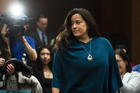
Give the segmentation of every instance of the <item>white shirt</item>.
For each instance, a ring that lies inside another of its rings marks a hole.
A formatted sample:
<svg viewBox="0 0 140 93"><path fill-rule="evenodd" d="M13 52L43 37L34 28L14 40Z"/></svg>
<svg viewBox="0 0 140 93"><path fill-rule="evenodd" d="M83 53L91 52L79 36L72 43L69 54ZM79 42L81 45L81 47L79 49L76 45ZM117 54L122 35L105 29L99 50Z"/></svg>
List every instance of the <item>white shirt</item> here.
<svg viewBox="0 0 140 93"><path fill-rule="evenodd" d="M132 73L127 72L122 78L123 85L120 90L121 92L122 93L140 93L140 73L135 71L130 72Z"/></svg>
<svg viewBox="0 0 140 93"><path fill-rule="evenodd" d="M41 41L42 42L43 41L42 38L42 30L41 32L38 28L37 30L38 34ZM47 36L45 34L44 38L45 40L45 44L48 44Z"/></svg>

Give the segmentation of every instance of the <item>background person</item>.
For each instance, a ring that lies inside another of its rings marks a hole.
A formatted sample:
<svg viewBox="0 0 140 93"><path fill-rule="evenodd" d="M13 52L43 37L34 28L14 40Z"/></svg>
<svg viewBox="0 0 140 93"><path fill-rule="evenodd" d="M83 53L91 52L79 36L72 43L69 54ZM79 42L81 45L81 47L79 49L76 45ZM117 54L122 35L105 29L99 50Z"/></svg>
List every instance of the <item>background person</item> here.
<svg viewBox="0 0 140 93"><path fill-rule="evenodd" d="M10 46L9 42L9 38L3 35L3 30L9 30L7 29L6 29L6 25L2 25L0 28L0 71L2 74L1 70L2 72L2 68L4 64L7 60L10 60L11 56ZM12 64L8 64L7 66L7 70L5 70L9 73L13 73L15 69L13 65Z"/></svg>
<svg viewBox="0 0 140 93"><path fill-rule="evenodd" d="M15 58L21 61L22 61L23 55L24 54L26 54L27 64L32 64L29 62L34 61L37 59L37 54L35 48L35 43L33 39L34 38L32 38L29 36L28 36L25 34L22 34L22 33L24 30L26 34L26 32L27 30L28 32L27 26L29 25L24 25L24 28L22 29L23 31L16 31L18 32L14 34L13 35L14 31L12 33L12 30L9 31L7 30L8 28L6 24L4 24L3 28L1 32L1 33L4 39L6 36L9 40L11 55L12 58Z"/></svg>
<svg viewBox="0 0 140 93"><path fill-rule="evenodd" d="M121 48L119 50L118 48L115 52L116 59L118 64L120 74L122 79L123 85L120 90L121 92L122 93L140 93L140 73L135 71L132 71L131 64L128 56L125 50Z"/></svg>
<svg viewBox="0 0 140 93"><path fill-rule="evenodd" d="M34 69L34 74L38 79L41 84L41 85L43 89L43 93L52 93L52 83L51 85L53 76L52 72L51 68L52 69L51 65L52 63L51 64L51 59L52 55L51 57L51 52L48 47L42 47L37 50L38 52L38 58L33 69Z"/></svg>
<svg viewBox="0 0 140 93"><path fill-rule="evenodd" d="M46 30L48 26L48 20L47 16L43 15L39 15L36 20L36 26L37 26L35 30L30 32L32 33L30 34L33 38L35 40L36 48L37 49L41 47L49 45L48 44L48 36L46 35L46 31L48 30Z"/></svg>

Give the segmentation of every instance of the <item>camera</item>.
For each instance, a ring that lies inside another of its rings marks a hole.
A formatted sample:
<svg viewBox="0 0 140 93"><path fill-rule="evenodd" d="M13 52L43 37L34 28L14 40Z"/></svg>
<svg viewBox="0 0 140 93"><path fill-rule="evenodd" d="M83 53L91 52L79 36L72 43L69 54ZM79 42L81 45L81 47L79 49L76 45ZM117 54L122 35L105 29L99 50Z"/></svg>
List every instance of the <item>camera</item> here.
<svg viewBox="0 0 140 93"><path fill-rule="evenodd" d="M32 69L32 67L26 65L22 62L16 59L12 59L7 61L6 61L4 65L1 69L2 70L2 74L6 74L7 72L7 66L8 64L12 64L14 66L15 70L15 72L23 72L23 74L26 74L24 75L29 76L33 74Z"/></svg>
<svg viewBox="0 0 140 93"><path fill-rule="evenodd" d="M27 16L14 18L14 17L7 15L0 15L0 23L1 25L6 24L7 24L9 31L9 35L13 37L17 37L21 36L25 34L25 30L24 26L28 24L32 21L32 18L28 18Z"/></svg>

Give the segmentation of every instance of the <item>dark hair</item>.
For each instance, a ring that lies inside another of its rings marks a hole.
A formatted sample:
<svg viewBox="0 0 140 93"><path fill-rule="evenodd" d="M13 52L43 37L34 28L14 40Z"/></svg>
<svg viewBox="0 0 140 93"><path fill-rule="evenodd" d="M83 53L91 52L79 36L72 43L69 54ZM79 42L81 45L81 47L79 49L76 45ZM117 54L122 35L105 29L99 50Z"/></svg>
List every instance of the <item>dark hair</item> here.
<svg viewBox="0 0 140 93"><path fill-rule="evenodd" d="M115 51L115 54L119 55L123 60L127 62L126 68L127 72L131 72L132 70L130 60L126 52L121 48L117 48Z"/></svg>
<svg viewBox="0 0 140 93"><path fill-rule="evenodd" d="M87 10L83 8L75 8L71 10L70 10L66 17L62 28L64 29L60 29L64 32L59 32L61 33L57 36L60 38L58 42L56 39L56 45L58 49L63 50L68 46L69 46L74 42L75 42L76 39L72 33L71 28L71 23L72 25L71 21L71 17L75 14L80 14L82 17L86 22L88 26L88 33L89 37L96 37L100 36L99 32L97 31L96 24L95 20L91 13Z"/></svg>
<svg viewBox="0 0 140 93"><path fill-rule="evenodd" d="M115 46L115 49L123 49L125 53L126 51L126 54L128 50L126 46L127 45L122 44L119 44Z"/></svg>
<svg viewBox="0 0 140 93"><path fill-rule="evenodd" d="M49 46L45 46L38 48L37 51L38 56L37 61L36 63L39 70L42 70L43 68L42 61L41 63L40 56L40 52L44 49L48 49L50 52L51 60L52 58L52 56ZM49 62L48 65L49 68L52 69L52 62Z"/></svg>
<svg viewBox="0 0 140 93"><path fill-rule="evenodd" d="M3 24L2 26L1 24L0 29L0 53L1 51L0 57L5 58L3 59L8 60L11 56L9 52L8 51L8 46L4 39L3 40L1 32Z"/></svg>
<svg viewBox="0 0 140 93"><path fill-rule="evenodd" d="M36 21L38 21L42 18L48 18L47 15L43 14L41 14L36 17Z"/></svg>

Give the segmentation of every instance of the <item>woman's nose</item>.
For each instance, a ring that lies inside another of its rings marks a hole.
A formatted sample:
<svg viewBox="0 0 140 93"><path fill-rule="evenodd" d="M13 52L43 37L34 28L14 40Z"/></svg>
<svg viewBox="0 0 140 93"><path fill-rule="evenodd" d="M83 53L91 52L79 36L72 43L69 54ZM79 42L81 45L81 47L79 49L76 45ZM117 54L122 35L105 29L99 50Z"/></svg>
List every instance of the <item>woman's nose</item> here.
<svg viewBox="0 0 140 93"><path fill-rule="evenodd" d="M75 24L73 24L72 27L74 29L78 26Z"/></svg>

